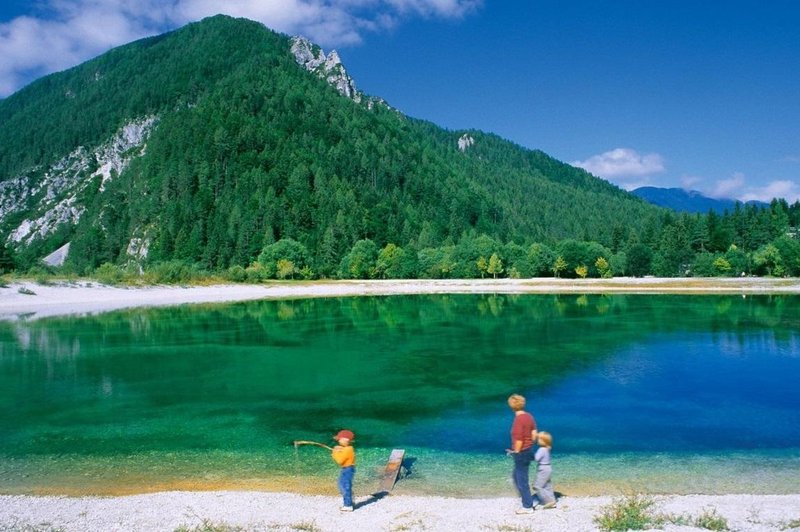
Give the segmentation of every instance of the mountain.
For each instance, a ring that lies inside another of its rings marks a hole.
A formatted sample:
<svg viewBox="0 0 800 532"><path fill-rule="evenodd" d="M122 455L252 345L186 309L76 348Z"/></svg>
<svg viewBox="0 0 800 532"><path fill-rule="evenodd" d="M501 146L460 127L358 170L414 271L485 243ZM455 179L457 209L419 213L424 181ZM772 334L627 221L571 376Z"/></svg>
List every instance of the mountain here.
<svg viewBox="0 0 800 532"><path fill-rule="evenodd" d="M705 213L712 211L721 214L727 210L731 213L739 201L728 199L716 199L708 197L697 191L674 188L647 187L636 188L631 193L651 204L681 212L694 213ZM761 207L767 207L767 203L756 201L750 201L745 203Z"/></svg>
<svg viewBox="0 0 800 532"><path fill-rule="evenodd" d="M305 39L286 37L250 20L215 16L166 34L122 46L69 70L42 78L0 102L0 241L13 249L21 264L31 264L54 252L79 272L106 263L155 263L176 259L218 270L250 264L267 244L291 238L304 246L318 275L333 275L340 260L360 239L418 249L449 245L482 234L503 243L555 242L572 237L607 244L623 233L636 232L648 221L661 215L660 210L600 179L535 150L529 150L481 131L450 131L404 115L379 98L360 93L335 52L326 53Z"/></svg>

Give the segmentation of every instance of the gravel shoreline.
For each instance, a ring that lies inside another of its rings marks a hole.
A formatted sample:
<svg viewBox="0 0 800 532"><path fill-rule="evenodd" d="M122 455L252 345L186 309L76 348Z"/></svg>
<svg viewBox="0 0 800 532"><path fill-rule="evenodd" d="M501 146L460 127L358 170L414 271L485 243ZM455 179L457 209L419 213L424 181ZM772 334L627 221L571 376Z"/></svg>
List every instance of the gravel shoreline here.
<svg viewBox="0 0 800 532"><path fill-rule="evenodd" d="M0 319L8 320L41 318L50 316L92 314L127 308L189 304L231 302L264 299L282 299L379 295L444 294L580 294L584 293L665 294L735 294L739 295L778 294L800 294L800 279L747 278L623 278L601 279L556 279L552 278L522 279L426 280L323 281L315 282L290 282L249 285L238 284L182 287L173 286L122 287L108 286L85 281L73 282L59 282L45 285L32 282L14 282L0 288Z"/></svg>
<svg viewBox="0 0 800 532"><path fill-rule="evenodd" d="M599 530L593 519L614 499L610 497L562 497L557 508L550 510L537 510L531 515L516 515L517 498L461 499L434 497L390 496L381 498L357 497L355 513L343 514L338 511L339 497L256 492L163 492L152 494L108 498L94 497L73 498L63 497L0 496L0 530L129 531L172 531L182 527L189 530L222 525L248 530L362 531L520 531L529 530L588 531ZM712 512L725 519L730 530L757 531L791 530L791 526L800 527L800 495L723 495L719 496L690 495L686 496L657 496L656 511L690 519ZM663 530L703 530L692 526L667 524Z"/></svg>

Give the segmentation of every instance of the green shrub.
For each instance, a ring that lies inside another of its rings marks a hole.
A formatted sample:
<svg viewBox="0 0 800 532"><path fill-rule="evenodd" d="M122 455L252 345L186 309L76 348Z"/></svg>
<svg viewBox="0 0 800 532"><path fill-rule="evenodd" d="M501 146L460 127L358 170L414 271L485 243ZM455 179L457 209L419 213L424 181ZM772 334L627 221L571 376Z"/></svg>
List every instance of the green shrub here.
<svg viewBox="0 0 800 532"><path fill-rule="evenodd" d="M263 282L271 277L269 271L259 262L255 262L245 269L246 274L246 278L247 282L252 283L259 283Z"/></svg>
<svg viewBox="0 0 800 532"><path fill-rule="evenodd" d="M316 274L315 273L309 266L304 266L304 267L300 269L299 274L303 280L310 280L314 278Z"/></svg>
<svg viewBox="0 0 800 532"><path fill-rule="evenodd" d="M239 526L235 526L222 522L215 522L205 518L200 524L192 527L186 525L182 525L175 529L175 532L245 532L245 528Z"/></svg>
<svg viewBox="0 0 800 532"><path fill-rule="evenodd" d="M651 528L656 524L657 519L653 512L656 501L652 496L637 494L616 499L610 504L602 508L600 514L594 518L594 522L603 530L612 531L641 530Z"/></svg>
<svg viewBox="0 0 800 532"><path fill-rule="evenodd" d="M251 528L233 525L223 522L217 522L206 518L199 524L194 526L182 525L175 529L175 532L245 532ZM318 527L314 521L302 521L292 524L263 523L254 528L261 530L287 530L299 532L322 532L322 529Z"/></svg>
<svg viewBox="0 0 800 532"><path fill-rule="evenodd" d="M717 513L716 509L712 508L704 509L703 513L694 518L687 514L679 515L655 513L656 500L653 496L638 494L615 499L611 504L601 509L601 514L594 518L595 523L603 530L612 531L641 530L655 528L660 528L667 524L682 526L692 526L709 530L722 531L729 530L727 520Z"/></svg>
<svg viewBox="0 0 800 532"><path fill-rule="evenodd" d="M266 278L264 279L277 277L285 278L289 277L293 278L294 274L310 264L310 255L306 247L302 244L290 238L284 238L275 243L265 246L257 259L257 263L264 267ZM282 260L283 270L279 269L279 264ZM287 263L292 263L289 267Z"/></svg>
<svg viewBox="0 0 800 532"><path fill-rule="evenodd" d="M181 260L173 260L165 262L159 263L152 265L145 270L144 277L145 281L151 284L183 284L202 277L204 273L196 266Z"/></svg>
<svg viewBox="0 0 800 532"><path fill-rule="evenodd" d="M781 530L787 530L800 529L800 518L798 518L781 524Z"/></svg>
<svg viewBox="0 0 800 532"><path fill-rule="evenodd" d="M33 278L36 283L45 286L52 284L53 271L48 267L42 265L40 266L33 266L28 270L27 275L32 278Z"/></svg>
<svg viewBox="0 0 800 532"><path fill-rule="evenodd" d="M100 282L104 284L113 285L120 283L125 278L125 273L119 266L106 262L95 269L93 276Z"/></svg>
<svg viewBox="0 0 800 532"><path fill-rule="evenodd" d="M717 531L724 531L729 530L727 519L717 513L716 509L711 508L709 509L705 509L702 514L695 518L694 523L696 527Z"/></svg>
<svg viewBox="0 0 800 532"><path fill-rule="evenodd" d="M287 525L292 531L303 532L322 532L322 529L313 521L299 521L301 522L294 523Z"/></svg>
<svg viewBox="0 0 800 532"><path fill-rule="evenodd" d="M231 266L226 272L225 278L233 282L237 283L241 283L247 281L247 273L244 267L240 265Z"/></svg>

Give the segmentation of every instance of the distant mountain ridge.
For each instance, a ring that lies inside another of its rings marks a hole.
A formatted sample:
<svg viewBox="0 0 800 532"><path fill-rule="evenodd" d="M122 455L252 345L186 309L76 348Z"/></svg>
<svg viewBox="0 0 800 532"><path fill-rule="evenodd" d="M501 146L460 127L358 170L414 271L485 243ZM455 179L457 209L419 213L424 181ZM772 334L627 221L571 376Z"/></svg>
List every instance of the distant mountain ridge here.
<svg viewBox="0 0 800 532"><path fill-rule="evenodd" d="M671 209L680 212L705 214L711 211L721 214L726 211L732 211L737 204L750 204L766 208L767 203L756 201L750 201L745 203L731 199L717 199L708 197L697 191L678 188L663 188L647 186L635 189L630 193L654 205Z"/></svg>

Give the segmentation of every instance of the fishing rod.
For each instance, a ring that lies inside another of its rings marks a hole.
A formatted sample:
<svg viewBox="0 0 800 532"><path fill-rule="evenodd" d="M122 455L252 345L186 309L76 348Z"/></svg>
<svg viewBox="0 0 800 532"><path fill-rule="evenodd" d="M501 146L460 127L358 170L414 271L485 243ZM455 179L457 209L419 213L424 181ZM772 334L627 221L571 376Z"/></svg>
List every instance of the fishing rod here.
<svg viewBox="0 0 800 532"><path fill-rule="evenodd" d="M317 442L313 441L301 440L296 440L293 442L295 449L298 449L300 445L312 445L324 448L331 451L334 449L327 445Z"/></svg>

